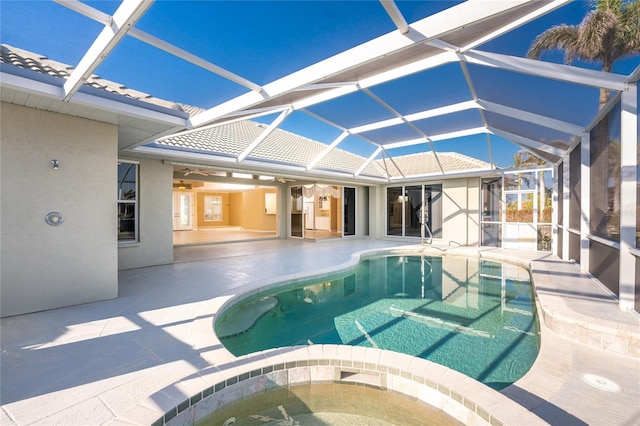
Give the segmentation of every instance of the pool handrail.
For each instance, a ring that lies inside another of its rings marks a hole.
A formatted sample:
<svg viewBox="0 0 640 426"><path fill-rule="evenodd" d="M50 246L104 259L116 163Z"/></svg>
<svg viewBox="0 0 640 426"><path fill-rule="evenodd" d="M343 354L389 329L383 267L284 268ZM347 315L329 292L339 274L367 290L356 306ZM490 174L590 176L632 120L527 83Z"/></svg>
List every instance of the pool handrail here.
<svg viewBox="0 0 640 426"><path fill-rule="evenodd" d="M432 244L433 242L433 236L431 231L427 223L428 222L424 222L424 227L429 236L429 242L426 244ZM423 235L421 237L421 243L423 246L424 242L424 237L425 239L424 232Z"/></svg>

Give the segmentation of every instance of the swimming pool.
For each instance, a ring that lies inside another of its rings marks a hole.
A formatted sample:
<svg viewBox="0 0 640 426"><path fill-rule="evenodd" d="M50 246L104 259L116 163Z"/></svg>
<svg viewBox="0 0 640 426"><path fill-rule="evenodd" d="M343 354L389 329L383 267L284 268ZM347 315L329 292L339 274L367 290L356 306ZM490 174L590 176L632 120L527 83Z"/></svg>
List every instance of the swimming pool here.
<svg viewBox="0 0 640 426"><path fill-rule="evenodd" d="M215 322L216 333L227 349L236 356L276 347L326 343L374 347L408 354L445 365L497 389L502 389L522 377L533 364L539 350L539 334L533 294L528 270L516 265L460 256L387 255L372 257L361 261L356 269L350 273L288 285L241 300L225 310Z"/></svg>

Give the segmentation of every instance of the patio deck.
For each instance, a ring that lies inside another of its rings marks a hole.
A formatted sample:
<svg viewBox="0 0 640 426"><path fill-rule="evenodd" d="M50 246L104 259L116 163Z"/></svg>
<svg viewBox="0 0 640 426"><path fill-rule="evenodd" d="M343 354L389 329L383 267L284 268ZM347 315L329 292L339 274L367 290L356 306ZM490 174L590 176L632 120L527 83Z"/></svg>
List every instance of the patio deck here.
<svg viewBox="0 0 640 426"><path fill-rule="evenodd" d="M304 273L315 273L347 263L356 251L406 246L405 242L365 239L341 239L319 244L301 240L268 240L176 248L174 264L119 272L119 298L111 300L1 319L1 400L0 425L60 424L69 425L150 424L178 397L162 390L208 366L211 354L226 352L215 341L215 334L203 339L198 327L209 322L227 295L259 287L280 277ZM620 312L614 300L591 279L579 273L576 266L548 254L481 248L482 255L488 258L508 256L522 263L531 264L542 317L542 348L532 370L521 380L502 392L550 424L574 425L640 425L640 352L638 337L640 323L637 314ZM607 390L589 377L601 378L618 386L618 391ZM463 254L478 249L456 248L448 251Z"/></svg>

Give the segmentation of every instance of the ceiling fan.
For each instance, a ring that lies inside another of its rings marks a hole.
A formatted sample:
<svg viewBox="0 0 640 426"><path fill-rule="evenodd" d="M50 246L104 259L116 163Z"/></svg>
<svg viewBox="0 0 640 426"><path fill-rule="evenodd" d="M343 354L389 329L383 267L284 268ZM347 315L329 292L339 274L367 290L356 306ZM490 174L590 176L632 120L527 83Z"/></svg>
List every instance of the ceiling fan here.
<svg viewBox="0 0 640 426"><path fill-rule="evenodd" d="M293 182L296 180L292 179L288 179L283 177L275 177L274 180L279 182L283 184L287 183L288 182Z"/></svg>
<svg viewBox="0 0 640 426"><path fill-rule="evenodd" d="M183 169L184 175L185 177L191 174L194 174L204 176L209 176L209 173L206 172L198 169L194 169L187 168Z"/></svg>

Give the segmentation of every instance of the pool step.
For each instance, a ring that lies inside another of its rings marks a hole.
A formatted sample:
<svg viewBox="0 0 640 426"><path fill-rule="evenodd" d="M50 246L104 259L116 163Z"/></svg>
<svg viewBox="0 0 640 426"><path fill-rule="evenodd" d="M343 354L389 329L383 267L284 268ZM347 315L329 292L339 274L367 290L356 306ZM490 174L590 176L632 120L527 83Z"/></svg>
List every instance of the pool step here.
<svg viewBox="0 0 640 426"><path fill-rule="evenodd" d="M249 303L233 316L234 321L227 321L217 326L216 331L220 339L226 338L241 334L250 330L263 315L278 305L279 302L276 296L267 296L251 302Z"/></svg>

